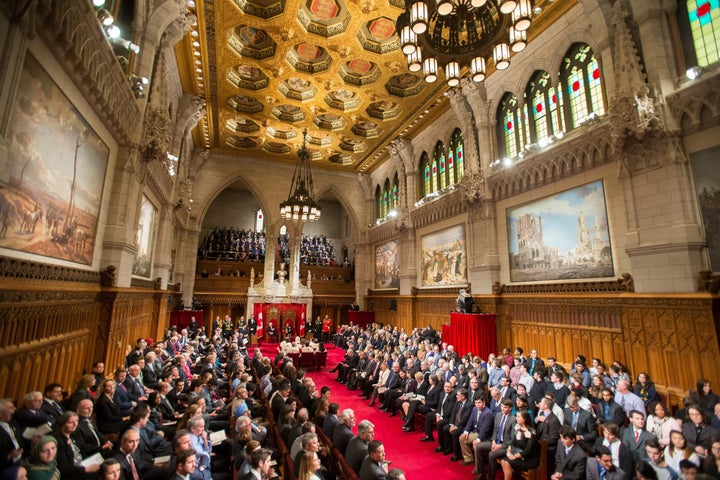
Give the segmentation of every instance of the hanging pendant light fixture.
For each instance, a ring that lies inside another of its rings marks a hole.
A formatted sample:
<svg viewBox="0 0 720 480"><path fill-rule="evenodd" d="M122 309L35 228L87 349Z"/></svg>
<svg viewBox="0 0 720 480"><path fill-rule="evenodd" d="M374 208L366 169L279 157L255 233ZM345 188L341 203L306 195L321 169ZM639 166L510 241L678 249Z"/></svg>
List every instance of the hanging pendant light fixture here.
<svg viewBox="0 0 720 480"><path fill-rule="evenodd" d="M314 221L319 219L321 214L320 209L314 199L313 182L310 163L310 153L306 146L307 136L307 130L303 130L303 143L297 154L298 160L291 184L290 192L288 199L280 204L280 215L287 220L303 222Z"/></svg>

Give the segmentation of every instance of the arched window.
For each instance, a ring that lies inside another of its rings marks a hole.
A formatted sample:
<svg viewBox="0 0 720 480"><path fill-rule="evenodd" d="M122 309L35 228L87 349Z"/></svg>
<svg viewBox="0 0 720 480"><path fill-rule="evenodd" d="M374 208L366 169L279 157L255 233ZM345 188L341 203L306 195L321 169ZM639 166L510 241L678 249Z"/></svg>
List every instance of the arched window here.
<svg viewBox="0 0 720 480"><path fill-rule="evenodd" d="M392 209L398 209L398 205L399 185L397 172L394 177L391 194L391 199Z"/></svg>
<svg viewBox="0 0 720 480"><path fill-rule="evenodd" d="M521 110L517 98L514 94L508 92L503 97L500 103L497 114L497 129L499 151L502 152L504 157L513 158L518 156L524 143L523 140L523 134Z"/></svg>
<svg viewBox="0 0 720 480"><path fill-rule="evenodd" d="M434 157L431 163L430 176L431 181L430 184L430 189L429 194L438 190L438 164L437 159L438 158Z"/></svg>
<svg viewBox="0 0 720 480"><path fill-rule="evenodd" d="M528 84L525 94L526 104L528 108L531 120L527 122L530 129L530 138L535 142L539 142L549 137L562 130L558 105L558 98L555 87L552 86L550 75L544 71L536 71Z"/></svg>
<svg viewBox="0 0 720 480"><path fill-rule="evenodd" d="M375 218L378 219L385 217L382 213L382 192L380 187L379 184L376 188L375 193L375 207L376 213Z"/></svg>
<svg viewBox="0 0 720 480"><path fill-rule="evenodd" d="M280 235L283 236L287 235L287 227L284 225L282 225L280 229Z"/></svg>
<svg viewBox="0 0 720 480"><path fill-rule="evenodd" d="M420 183L420 198L423 198L428 195L431 191L431 170L429 159L427 152L422 152L420 159L420 166L419 171L421 176Z"/></svg>
<svg viewBox="0 0 720 480"><path fill-rule="evenodd" d="M685 0L685 6L697 65L703 67L710 65L720 60L720 3L716 0Z"/></svg>
<svg viewBox="0 0 720 480"><path fill-rule="evenodd" d="M464 142L461 130L460 129L456 129L451 136L450 143L450 155L454 156L453 160L454 166L453 165L454 173L454 180L450 183L458 183L463 178L464 172ZM450 170L448 174L452 174Z"/></svg>
<svg viewBox="0 0 720 480"><path fill-rule="evenodd" d="M381 218L385 218L390 210L390 184L389 179L386 179L384 184L383 195L383 199L382 212Z"/></svg>
<svg viewBox="0 0 720 480"><path fill-rule="evenodd" d="M255 227L255 231L258 232L262 232L264 229L264 215L261 208L256 212Z"/></svg>
<svg viewBox="0 0 720 480"><path fill-rule="evenodd" d="M443 143L439 141L436 145L433 153L434 163L437 167L437 173L432 176L436 179L433 191L436 191L444 188L447 186L446 169L445 147Z"/></svg>
<svg viewBox="0 0 720 480"><path fill-rule="evenodd" d="M584 122L591 114L600 115L605 114L602 78L599 64L591 48L585 44L577 44L571 48L568 54L563 60L560 73L560 82L562 88L568 96L568 103L565 108L566 125L570 125L575 128Z"/></svg>

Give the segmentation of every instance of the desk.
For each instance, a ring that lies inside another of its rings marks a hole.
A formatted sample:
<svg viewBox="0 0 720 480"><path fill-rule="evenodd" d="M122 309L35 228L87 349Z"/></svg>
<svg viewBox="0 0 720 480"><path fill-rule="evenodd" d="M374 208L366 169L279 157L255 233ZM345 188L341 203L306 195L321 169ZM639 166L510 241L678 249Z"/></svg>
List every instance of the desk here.
<svg viewBox="0 0 720 480"><path fill-rule="evenodd" d="M494 314L472 314L450 313L450 325L446 324L442 326L442 340L454 346L456 352L461 356L469 352L471 352L482 357L485 361L490 353L497 353L497 341Z"/></svg>
<svg viewBox="0 0 720 480"><path fill-rule="evenodd" d="M198 328L204 326L203 315L204 312L201 310L174 310L171 312L170 325L172 326L176 326L179 331L186 327L190 323L191 317L195 316L198 326Z"/></svg>
<svg viewBox="0 0 720 480"><path fill-rule="evenodd" d="M348 316L348 322L358 326L364 328L373 323L375 323L375 313L371 311L358 311L350 310L347 312Z"/></svg>

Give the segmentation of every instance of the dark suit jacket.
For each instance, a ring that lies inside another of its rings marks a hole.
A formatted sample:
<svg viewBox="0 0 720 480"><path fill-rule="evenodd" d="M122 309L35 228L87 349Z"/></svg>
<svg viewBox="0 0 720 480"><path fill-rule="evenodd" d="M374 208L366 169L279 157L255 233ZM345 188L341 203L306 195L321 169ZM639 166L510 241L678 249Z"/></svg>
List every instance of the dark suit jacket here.
<svg viewBox="0 0 720 480"><path fill-rule="evenodd" d="M586 472L586 456L584 450L577 444L571 448L566 456L564 444L558 443L555 459L556 467L555 472L562 472L562 478L568 480L585 480Z"/></svg>
<svg viewBox="0 0 720 480"><path fill-rule="evenodd" d="M601 480L599 474L598 467L598 463L597 459L593 457L586 458L586 480ZM613 467L613 469L608 471L607 472L605 480L624 480L626 474L620 469Z"/></svg>
<svg viewBox="0 0 720 480"><path fill-rule="evenodd" d="M583 439L578 442L580 445L587 453L593 446L598 437L595 419L589 412L583 409L579 409L578 414L578 418L576 431L578 435L582 435ZM572 426L572 418L573 412L567 407L564 412L564 425Z"/></svg>
<svg viewBox="0 0 720 480"><path fill-rule="evenodd" d="M505 448L509 445L512 439L512 434L514 430L515 422L515 415L509 414L507 418L503 427L502 444ZM502 423L503 413L499 412L500 413L495 414L492 435L490 440L494 441L498 441L498 435L500 428L500 424Z"/></svg>
<svg viewBox="0 0 720 480"><path fill-rule="evenodd" d="M442 388L438 385L435 385L433 389L428 389L425 393L425 405L430 408L436 409L437 408L442 394L444 393Z"/></svg>
<svg viewBox="0 0 720 480"><path fill-rule="evenodd" d="M548 451L552 451L554 452L558 442L561 425L559 420L555 414L551 412L549 414L544 422L538 422L536 427L538 440L545 439L548 447Z"/></svg>
<svg viewBox="0 0 720 480"><path fill-rule="evenodd" d="M633 455L629 448L621 442L621 444L618 452L619 458L619 463L620 467L619 471L622 471L625 480L629 480L633 477L634 471L634 467L635 463ZM595 442L595 447L600 445L604 445L604 438L600 438Z"/></svg>
<svg viewBox="0 0 720 480"><path fill-rule="evenodd" d="M478 434L478 439L482 441L489 439L492 433L494 416L490 410L486 407L481 411L478 418L478 409L473 406L470 417L464 428L464 432L474 432Z"/></svg>
<svg viewBox="0 0 720 480"><path fill-rule="evenodd" d="M95 411L98 427L102 433L119 433L125 425L122 412L116 403L109 400L106 395L101 394L95 405Z"/></svg>
<svg viewBox="0 0 720 480"><path fill-rule="evenodd" d="M61 416L63 412L62 407L60 408L60 412L52 405L44 399L42 405L41 410L47 415L48 415L54 419L52 423L54 423Z"/></svg>
<svg viewBox="0 0 720 480"><path fill-rule="evenodd" d="M346 449L346 452L344 456L347 464L355 473L359 473L363 460L368 454L368 444L358 436L351 439Z"/></svg>
<svg viewBox="0 0 720 480"><path fill-rule="evenodd" d="M127 392L122 385L117 385L113 399L114 403L121 411L123 416L129 416L133 408L131 399Z"/></svg>
<svg viewBox="0 0 720 480"><path fill-rule="evenodd" d="M645 430L641 430L637 442L635 439L634 431L632 425L624 429L621 438L622 442L629 450L633 454L634 463L646 458L645 443L654 436ZM688 438L688 445L690 444L690 440Z"/></svg>
<svg viewBox="0 0 720 480"><path fill-rule="evenodd" d="M354 436L351 429L347 425L342 423L338 423L335 427L333 433L332 441L335 448L344 456L347 447L350 441Z"/></svg>
<svg viewBox="0 0 720 480"><path fill-rule="evenodd" d="M276 421L279 419L285 405L285 399L280 393L276 393L272 399L271 406L271 410Z"/></svg>
<svg viewBox="0 0 720 480"><path fill-rule="evenodd" d="M89 426L84 418L79 418L78 426L74 433L70 436L74 438L82 453L84 458L86 458L101 451L103 439L102 434L94 421L91 417ZM93 434L94 430L97 440Z"/></svg>
<svg viewBox="0 0 720 480"><path fill-rule="evenodd" d="M60 472L62 478L77 479L87 479L94 478L95 474L86 474L84 467L75 466L74 461L74 457L72 448L64 435L57 433L52 434L57 440L57 452L56 457L57 467Z"/></svg>
<svg viewBox="0 0 720 480"><path fill-rule="evenodd" d="M694 450L697 445L700 445L705 448L709 449L714 438L716 438L720 432L710 425L705 425L702 429L699 435L695 426L692 421L687 422L683 422L683 431L689 447Z"/></svg>
<svg viewBox="0 0 720 480"><path fill-rule="evenodd" d="M137 402L140 397L145 397L145 391L135 381L130 375L127 375L126 379L123 383L126 388L128 397L133 401Z"/></svg>
<svg viewBox="0 0 720 480"><path fill-rule="evenodd" d="M54 421L54 417L41 410L30 410L25 407L22 407L15 412L14 419L17 423L18 427L23 430L27 427L36 427L45 423L51 423Z"/></svg>
<svg viewBox="0 0 720 480"><path fill-rule="evenodd" d="M359 480L387 480L387 475L382 467L368 456L363 460L360 470L359 476Z"/></svg>
<svg viewBox="0 0 720 480"><path fill-rule="evenodd" d="M0 452L3 452L0 456L0 471L2 471L6 468L15 465L8 460L8 456L11 451L15 450L12 440L4 428L0 428ZM23 448L23 439L19 430L18 426L14 420L8 423L20 448Z"/></svg>
<svg viewBox="0 0 720 480"><path fill-rule="evenodd" d="M442 416L442 420L450 420L453 416L453 412L455 408L456 398L455 394L456 393L452 392L447 396L447 400L444 400L446 395L444 391L442 391L437 408L437 412L439 413L442 405L442 402L445 401L445 405L443 409Z"/></svg>
<svg viewBox="0 0 720 480"><path fill-rule="evenodd" d="M338 421L337 415L333 415L328 414L325 417L322 428L326 436L330 439L332 439L335 427L335 426L339 424L339 419Z"/></svg>
<svg viewBox="0 0 720 480"><path fill-rule="evenodd" d="M623 426L626 418L626 415L622 407L613 400L610 401L610 414L611 420L607 420L604 416L604 411L606 402L601 399L598 405L598 422L601 424L611 421L621 427Z"/></svg>
<svg viewBox="0 0 720 480"><path fill-rule="evenodd" d="M466 399L464 403L456 402L453 409L452 415L450 419L450 423L455 425L461 430L468 422L474 406L470 401ZM459 412L459 421L455 420L458 418L458 410Z"/></svg>
<svg viewBox="0 0 720 480"><path fill-rule="evenodd" d="M158 379L156 371L150 366L146 365L146 367L142 369L143 381L146 387L151 388L156 388L158 383Z"/></svg>

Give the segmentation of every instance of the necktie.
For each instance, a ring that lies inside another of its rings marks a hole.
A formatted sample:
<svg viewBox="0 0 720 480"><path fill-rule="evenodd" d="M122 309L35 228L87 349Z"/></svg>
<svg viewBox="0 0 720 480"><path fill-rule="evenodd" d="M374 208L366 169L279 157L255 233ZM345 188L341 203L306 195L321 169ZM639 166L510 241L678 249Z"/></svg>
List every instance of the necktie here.
<svg viewBox="0 0 720 480"><path fill-rule="evenodd" d="M458 409L455 420L455 424L457 425L460 421L463 408L464 404L464 402L461 402Z"/></svg>
<svg viewBox="0 0 720 480"><path fill-rule="evenodd" d="M599 466L599 476L601 480L605 480L607 476L607 470L601 466Z"/></svg>
<svg viewBox="0 0 720 480"><path fill-rule="evenodd" d="M93 436L98 446L102 445L101 444L100 440L97 434L90 418L89 418L84 419L84 420Z"/></svg>
<svg viewBox="0 0 720 480"><path fill-rule="evenodd" d="M58 413L58 414L62 415L63 413L62 409L61 408L57 402L53 401L52 403L55 409Z"/></svg>
<svg viewBox="0 0 720 480"><path fill-rule="evenodd" d="M128 454L126 457L132 473L133 480L139 480L139 475L136 468L134 460L131 454Z"/></svg>
<svg viewBox="0 0 720 480"><path fill-rule="evenodd" d="M503 415L499 427L497 435L497 439L496 443L502 443L504 434L504 429L507 417L507 415Z"/></svg>
<svg viewBox="0 0 720 480"><path fill-rule="evenodd" d="M577 412L573 412L572 421L572 428L576 430L577 430L577 428L579 413Z"/></svg>
<svg viewBox="0 0 720 480"><path fill-rule="evenodd" d="M637 443L639 439L639 431L637 430L635 430L635 442Z"/></svg>

